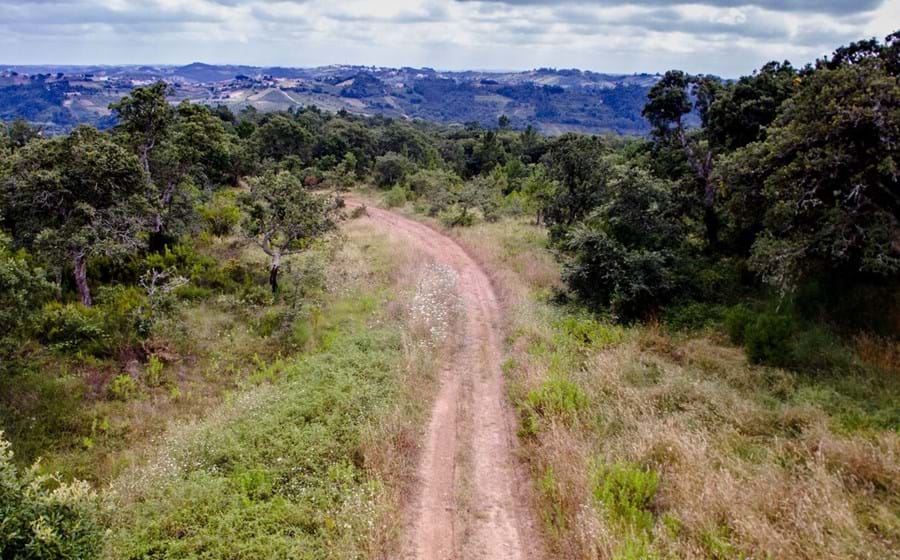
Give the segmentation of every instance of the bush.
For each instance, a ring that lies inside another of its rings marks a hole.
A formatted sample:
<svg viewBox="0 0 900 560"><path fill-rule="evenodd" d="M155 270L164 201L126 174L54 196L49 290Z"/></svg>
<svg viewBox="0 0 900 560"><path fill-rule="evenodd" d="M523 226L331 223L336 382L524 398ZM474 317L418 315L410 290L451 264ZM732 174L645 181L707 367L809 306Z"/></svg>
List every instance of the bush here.
<svg viewBox="0 0 900 560"><path fill-rule="evenodd" d="M55 350L68 352L83 351L89 354L102 354L109 350L110 344L109 338L103 327L104 319L99 308L88 308L79 303L64 304L57 302L51 302L43 307L39 336L41 340Z"/></svg>
<svg viewBox="0 0 900 560"><path fill-rule="evenodd" d="M667 327L676 331L694 331L702 329L721 321L723 314L722 306L707 303L693 302L680 305L673 305L666 309L665 314L664 321Z"/></svg>
<svg viewBox="0 0 900 560"><path fill-rule="evenodd" d="M415 169L415 165L405 157L396 153L390 152L382 156L377 157L374 168L374 176L377 187L387 187L398 184L403 181L405 177Z"/></svg>
<svg viewBox="0 0 900 560"><path fill-rule="evenodd" d="M6 364L8 357L16 351L22 340L30 335L39 319L41 306L56 292L55 287L47 281L42 270L32 267L23 254L12 254L6 251L4 239L0 236L0 323L3 327L0 337L0 364Z"/></svg>
<svg viewBox="0 0 900 560"><path fill-rule="evenodd" d="M793 321L789 317L768 313L763 313L758 316L754 322L748 325L744 333L744 341L748 359L753 363L781 366L787 366L791 364L791 336L794 330Z"/></svg>
<svg viewBox="0 0 900 560"><path fill-rule="evenodd" d="M20 472L13 464L13 455L9 445L0 431L0 558L21 559L90 559L99 557L102 540L102 531L96 519L99 513L98 500L87 484L83 482L64 483L56 476L39 475L36 467Z"/></svg>
<svg viewBox="0 0 900 560"><path fill-rule="evenodd" d="M231 234L240 221L241 216L240 211L235 201L235 196L233 192L221 192L215 194L211 202L199 208L199 212L207 231L214 235L221 237L226 236Z"/></svg>
<svg viewBox="0 0 900 560"><path fill-rule="evenodd" d="M402 206L407 202L407 193L406 189L398 185L390 189L384 196L384 203L389 208L394 208Z"/></svg>
<svg viewBox="0 0 900 560"><path fill-rule="evenodd" d="M473 225L475 221L475 215L459 205L454 204L438 214L438 218L445 227L467 227Z"/></svg>
<svg viewBox="0 0 900 560"><path fill-rule="evenodd" d="M672 298L680 281L679 260L673 252L665 250L630 249L607 235L604 230L588 226L581 226L575 228L561 244L564 252L563 280L586 302L602 308L609 308L618 320L625 322L646 318L651 315Z"/></svg>
<svg viewBox="0 0 900 560"><path fill-rule="evenodd" d="M139 388L137 382L132 377L127 374L120 374L114 378L108 389L111 397L116 400L125 401L132 399L139 393Z"/></svg>
<svg viewBox="0 0 900 560"><path fill-rule="evenodd" d="M536 434L539 430L541 418L554 417L566 422L572 422L576 419L578 412L586 407L588 403L588 397L578 385L565 377L558 375L554 375L548 379L537 389L530 391L525 399L523 419L523 431L528 434Z"/></svg>
<svg viewBox="0 0 900 560"><path fill-rule="evenodd" d="M650 510L658 485L658 474L652 470L646 470L632 464L615 464L608 466L600 466L595 473L594 496L606 509L611 519L641 531L649 532L653 526L653 514Z"/></svg>
<svg viewBox="0 0 900 560"><path fill-rule="evenodd" d="M725 311L724 318L726 331L732 343L740 345L744 344L747 328L755 320L755 314L750 308L743 304L739 304Z"/></svg>

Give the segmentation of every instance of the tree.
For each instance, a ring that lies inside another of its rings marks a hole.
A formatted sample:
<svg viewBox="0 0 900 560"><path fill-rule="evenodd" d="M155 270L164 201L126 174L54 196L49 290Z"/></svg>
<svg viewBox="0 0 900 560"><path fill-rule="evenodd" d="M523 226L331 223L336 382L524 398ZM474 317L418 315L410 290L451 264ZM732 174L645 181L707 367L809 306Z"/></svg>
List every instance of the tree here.
<svg viewBox="0 0 900 560"><path fill-rule="evenodd" d="M704 124L711 146L719 153L735 150L748 144L765 138L765 130L775 119L783 102L792 96L800 79L796 70L787 62L769 62L750 76L741 77L735 84L720 88L714 102L710 104L707 117Z"/></svg>
<svg viewBox="0 0 900 560"><path fill-rule="evenodd" d="M613 166L610 171L610 183L606 199L584 219L566 230L555 244L563 261L563 279L582 300L592 305L610 309L619 320L628 321L647 317L670 299L684 280L682 240L685 236L673 194L673 183L655 178L643 169L631 166Z"/></svg>
<svg viewBox="0 0 900 560"><path fill-rule="evenodd" d="M714 250L718 244L719 221L715 208L717 190L712 180L713 160L714 155L702 131L691 133L687 130L686 118L695 108L700 114L702 124L706 124L710 115L710 109L715 103L715 96L718 89L709 77L696 77L675 70L667 72L648 94L648 101L642 113L651 123L656 143L673 144L679 147L694 175L694 180L686 183L695 185L703 210L703 220L706 227L706 239L709 247ZM692 92L697 102L691 102Z"/></svg>
<svg viewBox="0 0 900 560"><path fill-rule="evenodd" d="M9 248L9 241L5 235L0 234L0 324L4 325L4 332L0 334L0 373L9 362L8 358L19 345L23 336L32 325L42 306L56 291L53 285L47 280L43 271L32 264L25 252L12 252Z"/></svg>
<svg viewBox="0 0 900 560"><path fill-rule="evenodd" d="M174 119L174 113L166 98L168 85L161 81L147 87L133 89L131 94L110 105L119 122L116 128L126 137L128 142L135 150L146 175L151 176L150 159L153 151L169 133Z"/></svg>
<svg viewBox="0 0 900 560"><path fill-rule="evenodd" d="M409 174L414 171L414 164L405 157L397 153L390 152L382 156L376 158L374 170L375 180L376 184L380 187L386 187L398 184Z"/></svg>
<svg viewBox="0 0 900 560"><path fill-rule="evenodd" d="M308 164L311 160L315 143L313 135L301 122L289 115L283 114L276 114L271 116L254 131L253 140L262 159L268 158L278 161L288 156L294 155L300 158L304 164Z"/></svg>
<svg viewBox="0 0 900 560"><path fill-rule="evenodd" d="M13 156L10 175L4 189L6 219L17 244L36 250L52 264L61 268L66 260L71 264L80 301L88 307L93 303L87 277L87 260L94 255L118 256L141 246L141 233L146 226L148 209L144 197L146 179L138 159L106 135L90 127L83 126L76 129L68 136L50 140L30 142Z"/></svg>
<svg viewBox="0 0 900 560"><path fill-rule="evenodd" d="M250 192L244 201L246 215L245 230L252 240L270 257L269 282L274 294L278 289L278 275L284 257L304 251L315 241L336 228L334 205L323 197L317 196L307 191L297 177L285 171L271 173L250 180Z"/></svg>
<svg viewBox="0 0 900 560"><path fill-rule="evenodd" d="M900 271L900 103L900 85L896 76L878 55L866 58L853 57L848 62L833 67L823 66L804 78L796 95L785 104L782 113L768 132L767 140L759 146L750 145L740 155L743 166L755 165L761 181L756 185L765 201L764 230L753 246L752 264L769 281L785 290L792 288L805 276L818 271L840 271L846 278L863 274L895 278Z"/></svg>
<svg viewBox="0 0 900 560"><path fill-rule="evenodd" d="M603 139L570 134L559 138L551 146L543 159L549 175L559 183L553 197L544 208L543 218L551 229L551 236L556 237L559 232L581 219L601 203L605 199L610 170L609 156L611 152L610 147Z"/></svg>
<svg viewBox="0 0 900 560"><path fill-rule="evenodd" d="M159 248L173 230L186 223L193 212L194 203L191 194L194 184L233 183L237 179L232 154L235 150L231 143L223 122L207 107L183 102L174 110L166 100L167 88L166 83L160 82L146 88L137 88L119 102L110 106L120 119L115 131L137 154L148 180L147 199L155 210L150 247Z"/></svg>
<svg viewBox="0 0 900 560"><path fill-rule="evenodd" d="M557 182L550 179L546 169L543 165L539 164L533 167L530 174L523 184L522 193L525 197L527 210L531 212L535 217L535 225L541 225L544 220L544 214L548 205L550 204L558 187Z"/></svg>

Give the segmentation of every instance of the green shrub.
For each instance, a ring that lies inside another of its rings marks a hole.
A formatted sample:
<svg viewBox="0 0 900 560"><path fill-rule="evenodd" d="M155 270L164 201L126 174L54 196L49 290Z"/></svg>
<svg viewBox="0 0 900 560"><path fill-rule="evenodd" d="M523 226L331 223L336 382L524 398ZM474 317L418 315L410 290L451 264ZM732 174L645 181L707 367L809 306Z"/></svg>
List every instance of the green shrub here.
<svg viewBox="0 0 900 560"><path fill-rule="evenodd" d="M726 331L732 343L740 345L744 343L746 334L748 327L755 319L756 315L750 308L743 304L739 304L728 309L724 313L724 319Z"/></svg>
<svg viewBox="0 0 900 560"><path fill-rule="evenodd" d="M384 203L389 208L393 208L400 207L406 204L408 195L407 190L401 186L397 185L390 189L384 196Z"/></svg>
<svg viewBox="0 0 900 560"><path fill-rule="evenodd" d="M47 281L43 271L32 266L24 253L13 254L7 250L5 238L0 235L0 325L4 326L0 331L0 370L7 366L7 359L17 350L21 341L30 336L40 316L41 306L56 293L55 287Z"/></svg>
<svg viewBox="0 0 900 560"><path fill-rule="evenodd" d="M45 305L42 311L41 324L39 331L41 340L51 346L54 350L69 352L81 351L91 354L104 354L109 348L109 338L103 328L104 319L101 309L95 307L89 308L77 303L64 304L57 302L52 302Z"/></svg>
<svg viewBox="0 0 900 560"><path fill-rule="evenodd" d="M625 463L599 466L595 472L595 480L593 486L594 498L603 505L612 520L641 531L649 532L653 526L653 514L651 509L658 485L658 476L656 472L633 464Z"/></svg>
<svg viewBox="0 0 900 560"><path fill-rule="evenodd" d="M199 212L207 231L216 236L223 237L231 234L240 221L241 217L240 210L235 201L235 196L233 192L218 192L208 204L200 207Z"/></svg>
<svg viewBox="0 0 900 560"><path fill-rule="evenodd" d="M151 355L145 369L145 374L146 384L150 387L158 387L162 385L165 380L163 376L164 364L156 355Z"/></svg>
<svg viewBox="0 0 900 560"><path fill-rule="evenodd" d="M467 209L457 204L453 204L444 210L438 213L438 218L445 227L467 227L473 225L475 221L475 215Z"/></svg>
<svg viewBox="0 0 900 560"><path fill-rule="evenodd" d="M666 326L671 329L677 331L696 331L710 326L720 321L723 316L723 310L722 306L708 303L693 302L687 304L671 306L665 310L664 321Z"/></svg>
<svg viewBox="0 0 900 560"><path fill-rule="evenodd" d="M571 422L575 420L579 411L585 408L588 404L588 397L578 385L570 380L560 375L554 375L549 378L538 388L529 392L523 406L523 429L526 434L536 434L540 427L541 418L554 417L566 422Z"/></svg>
<svg viewBox="0 0 900 560"><path fill-rule="evenodd" d="M602 347L622 342L626 335L626 330L621 326L603 323L587 317L569 316L555 324L566 336L570 340L575 342L579 345L590 347Z"/></svg>
<svg viewBox="0 0 900 560"><path fill-rule="evenodd" d="M99 556L103 533L96 519L99 513L98 500L87 484L83 482L64 483L57 477L38 474L37 467L20 472L13 464L13 455L9 445L0 431L0 559L91 559Z"/></svg>
<svg viewBox="0 0 900 560"><path fill-rule="evenodd" d="M758 316L755 321L748 325L744 333L744 342L748 358L753 363L764 364L778 366L786 366L791 364L791 338L794 328L792 319L785 316L768 313L763 313Z"/></svg>
<svg viewBox="0 0 900 560"><path fill-rule="evenodd" d="M139 388L137 382L130 375L122 373L116 376L110 384L108 390L111 397L116 400L125 401L132 399L139 393Z"/></svg>

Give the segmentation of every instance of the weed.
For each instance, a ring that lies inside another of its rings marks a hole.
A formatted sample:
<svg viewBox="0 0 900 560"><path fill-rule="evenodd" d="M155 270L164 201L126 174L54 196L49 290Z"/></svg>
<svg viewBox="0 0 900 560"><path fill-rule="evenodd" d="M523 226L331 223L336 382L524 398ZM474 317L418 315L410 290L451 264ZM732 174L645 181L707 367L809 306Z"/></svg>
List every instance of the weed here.
<svg viewBox="0 0 900 560"><path fill-rule="evenodd" d="M659 482L658 474L654 470L644 469L634 464L624 463L616 463L609 465L599 465L594 474L593 494L595 499L603 505L610 516L614 521L638 531L648 532L653 529L654 520L651 508Z"/></svg>
<svg viewBox="0 0 900 560"><path fill-rule="evenodd" d="M127 374L120 374L115 377L108 387L109 394L114 399L122 401L126 401L131 399L138 395L139 389L136 380Z"/></svg>

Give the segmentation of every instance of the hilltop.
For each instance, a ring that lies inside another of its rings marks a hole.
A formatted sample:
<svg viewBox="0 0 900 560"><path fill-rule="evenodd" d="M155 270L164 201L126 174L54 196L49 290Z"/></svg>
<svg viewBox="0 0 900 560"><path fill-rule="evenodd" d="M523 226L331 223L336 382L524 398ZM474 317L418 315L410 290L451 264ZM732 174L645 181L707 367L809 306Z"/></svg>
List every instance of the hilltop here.
<svg viewBox="0 0 900 560"><path fill-rule="evenodd" d="M650 127L641 114L647 93L660 77L650 74L617 75L570 69L539 69L521 72L476 71L440 71L429 68L395 68L337 65L312 68L258 67L194 63L183 66L0 66L0 120L8 121L20 117L44 127L47 132L64 132L83 122L105 128L113 123L107 106L136 88L162 79L172 85L172 102L189 101L211 105L225 105L236 111L251 106L261 111L274 111L313 105L325 110L408 119L423 119L446 124L478 123L484 126L495 126L500 115L507 115L513 128L531 126L548 135L572 132L644 135Z"/></svg>

